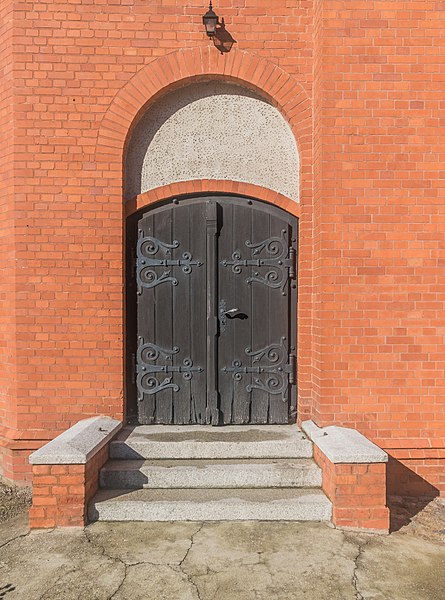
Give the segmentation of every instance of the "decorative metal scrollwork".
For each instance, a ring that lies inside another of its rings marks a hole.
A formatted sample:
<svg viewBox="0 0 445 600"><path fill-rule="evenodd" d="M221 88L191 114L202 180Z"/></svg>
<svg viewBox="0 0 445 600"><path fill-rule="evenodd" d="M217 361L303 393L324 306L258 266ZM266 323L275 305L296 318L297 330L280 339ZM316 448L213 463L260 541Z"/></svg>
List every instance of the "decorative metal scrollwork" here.
<svg viewBox="0 0 445 600"><path fill-rule="evenodd" d="M295 383L295 356L287 353L285 342L286 338L282 337L280 343L271 344L261 349L253 351L250 347L245 349L245 355L252 357L252 364L259 363L258 365L250 367L243 366L241 360L234 360L232 366L222 368L223 373L232 373L232 378L236 381L241 381L244 374L253 374L253 381L245 387L250 394L253 389L260 389L272 395L281 395L283 401L287 401L286 393L289 385ZM262 374L266 375L266 380L261 379ZM269 364L261 363L265 359Z"/></svg>
<svg viewBox="0 0 445 600"><path fill-rule="evenodd" d="M167 364L162 365L152 364L161 357L166 361L172 361L173 356L180 352L180 347L174 346L171 350L162 348L155 344L149 342L145 343L142 337L139 337L139 344L137 354L137 379L138 399L142 401L144 393L150 395L169 388L176 392L180 390L180 386L172 381L172 376L165 377L163 381L159 380L156 374L161 373L182 373L183 379L188 380L192 379L194 373L198 373L203 372L203 368L198 366L193 366L193 361L189 358L184 358L181 365L175 366Z"/></svg>
<svg viewBox="0 0 445 600"><path fill-rule="evenodd" d="M281 289L282 294L286 296L286 286L289 279L295 279L296 275L296 250L288 242L288 233L286 229L282 229L281 233L281 237L272 237L255 244L248 239L244 244L253 251L252 256L264 255L257 258L243 259L240 250L235 250L232 254L231 259L225 259L220 262L224 266L231 266L232 270L235 274L241 274L244 267L271 267L265 274L255 270L253 276L246 277L246 282L250 284L255 282L263 284L271 288Z"/></svg>
<svg viewBox="0 0 445 600"><path fill-rule="evenodd" d="M137 248L137 260L136 273L138 290L138 294L141 294L143 288L153 288L162 283L169 282L174 286L178 285L178 279L172 275L171 269L165 270L160 274L156 271L156 267L180 267L185 274L191 274L193 266L199 267L203 264L201 261L193 260L192 254L187 251L182 253L181 259L162 258L153 258L159 252L163 252L165 256L170 255L172 250L178 248L180 245L179 241L175 240L170 244L162 241L151 236L144 236L141 234L138 241Z"/></svg>

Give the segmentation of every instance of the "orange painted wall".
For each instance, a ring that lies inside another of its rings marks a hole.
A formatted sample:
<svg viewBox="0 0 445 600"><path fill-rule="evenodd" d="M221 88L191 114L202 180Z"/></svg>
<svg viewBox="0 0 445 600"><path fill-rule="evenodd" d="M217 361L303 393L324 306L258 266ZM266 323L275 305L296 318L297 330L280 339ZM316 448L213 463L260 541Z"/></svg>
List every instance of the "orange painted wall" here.
<svg viewBox="0 0 445 600"><path fill-rule="evenodd" d="M10 129L2 139L0 170L3 178L0 269L0 351L1 369L0 416L3 447L36 447L81 418L99 413L124 416L123 339L123 249L122 158L127 131L144 104L195 77L223 76L265 91L291 122L301 154L302 197L300 215L299 312L299 401L301 418L313 417L319 425L335 423L356 427L382 446L402 452L421 448L434 461L433 449L445 448L444 272L443 127L445 61L441 30L445 3L436 1L310 0L221 0L214 6L237 42L233 51L222 57L203 33L201 17L207 6L195 0L122 0L114 4L88 1L33 3L7 0L1 6L4 13L0 59L0 118Z"/></svg>

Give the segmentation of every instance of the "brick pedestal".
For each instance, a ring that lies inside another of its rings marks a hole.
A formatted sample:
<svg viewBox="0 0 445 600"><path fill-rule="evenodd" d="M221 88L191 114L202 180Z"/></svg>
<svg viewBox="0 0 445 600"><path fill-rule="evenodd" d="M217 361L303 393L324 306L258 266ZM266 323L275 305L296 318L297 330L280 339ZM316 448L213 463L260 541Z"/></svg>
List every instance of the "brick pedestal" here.
<svg viewBox="0 0 445 600"><path fill-rule="evenodd" d="M55 465L33 465L33 499L30 511L30 529L74 526L84 526L87 521L87 513L88 503L99 487L99 476L100 470L108 458L108 446L105 446L85 464Z"/></svg>
<svg viewBox="0 0 445 600"><path fill-rule="evenodd" d="M323 481L322 486L325 493L333 504L333 513L332 520L334 525L341 527L347 527L357 529L365 529L385 532L389 532L389 510L386 505L386 463L370 464L357 464L349 463L333 464L319 448L315 446L314 451L315 460L322 470Z"/></svg>
<svg viewBox="0 0 445 600"><path fill-rule="evenodd" d="M32 482L33 492L33 499L30 511L30 529L74 526L84 526L87 521L88 503L99 487L99 472L109 456L109 443L114 435L121 428L121 423L108 417L97 417L81 421L33 454L30 458L33 476Z"/></svg>
<svg viewBox="0 0 445 600"><path fill-rule="evenodd" d="M333 504L332 520L334 525L341 527L367 530L388 533L390 524L390 514L387 505L387 467L388 455L381 449L356 430L334 426L319 428L311 421L307 421L302 424L303 430L314 444L314 459L322 470L322 484L323 490Z"/></svg>

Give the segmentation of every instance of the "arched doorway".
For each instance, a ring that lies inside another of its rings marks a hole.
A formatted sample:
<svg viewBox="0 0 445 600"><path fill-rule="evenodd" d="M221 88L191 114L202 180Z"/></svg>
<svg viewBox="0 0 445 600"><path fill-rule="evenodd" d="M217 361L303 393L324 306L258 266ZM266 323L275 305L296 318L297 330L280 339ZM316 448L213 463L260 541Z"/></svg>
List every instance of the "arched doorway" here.
<svg viewBox="0 0 445 600"><path fill-rule="evenodd" d="M129 239L135 250L136 262L133 278L131 314L135 317L131 331L135 355L133 393L137 399L137 421L142 424L225 424L286 423L296 420L296 338L297 219L277 207L247 198L217 195L172 200L135 217L132 225L138 229Z"/></svg>
<svg viewBox="0 0 445 600"><path fill-rule="evenodd" d="M177 200L169 200L149 210L144 209L129 219L127 246L130 263L127 279L127 341L129 360L127 366L127 407L138 423L209 424L287 423L296 419L296 266L297 222L294 217L273 205L245 197L226 195L185 197L188 183L200 181L237 182L268 191L273 196L286 198L299 205L299 156L292 130L278 109L256 92L219 79L193 83L170 92L149 107L133 126L126 146L125 159L124 196L127 202L167 186L185 184Z"/></svg>

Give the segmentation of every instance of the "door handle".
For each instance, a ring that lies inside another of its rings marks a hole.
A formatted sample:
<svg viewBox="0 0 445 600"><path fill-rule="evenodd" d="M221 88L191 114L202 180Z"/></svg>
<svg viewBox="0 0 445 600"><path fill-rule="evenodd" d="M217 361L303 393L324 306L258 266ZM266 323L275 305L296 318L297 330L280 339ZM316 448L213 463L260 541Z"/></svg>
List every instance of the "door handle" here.
<svg viewBox="0 0 445 600"><path fill-rule="evenodd" d="M247 316L238 309L240 308L233 308L223 312L224 315L231 319L239 317L240 318L247 318Z"/></svg>
<svg viewBox="0 0 445 600"><path fill-rule="evenodd" d="M234 319L236 318L242 320L248 319L248 315L241 311L241 310L237 308L233 308L229 310L228 310L223 313L226 317L230 319Z"/></svg>
<svg viewBox="0 0 445 600"><path fill-rule="evenodd" d="M226 327L227 323L227 319L238 319L243 320L248 319L248 315L243 312L238 308L233 308L226 310L226 301L221 299L219 307L219 313L220 331L224 331Z"/></svg>

